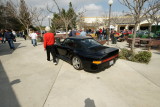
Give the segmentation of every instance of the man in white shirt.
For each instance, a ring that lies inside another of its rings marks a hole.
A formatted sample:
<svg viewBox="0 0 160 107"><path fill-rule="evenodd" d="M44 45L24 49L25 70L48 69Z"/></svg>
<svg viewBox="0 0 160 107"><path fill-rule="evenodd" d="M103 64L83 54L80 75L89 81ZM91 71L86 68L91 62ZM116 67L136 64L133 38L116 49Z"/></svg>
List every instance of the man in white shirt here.
<svg viewBox="0 0 160 107"><path fill-rule="evenodd" d="M83 28L80 34L80 36L86 36L86 33Z"/></svg>
<svg viewBox="0 0 160 107"><path fill-rule="evenodd" d="M31 32L29 35L31 37L32 41L32 43L34 47L37 46L37 41L36 40L38 35L36 34L34 30L32 31Z"/></svg>

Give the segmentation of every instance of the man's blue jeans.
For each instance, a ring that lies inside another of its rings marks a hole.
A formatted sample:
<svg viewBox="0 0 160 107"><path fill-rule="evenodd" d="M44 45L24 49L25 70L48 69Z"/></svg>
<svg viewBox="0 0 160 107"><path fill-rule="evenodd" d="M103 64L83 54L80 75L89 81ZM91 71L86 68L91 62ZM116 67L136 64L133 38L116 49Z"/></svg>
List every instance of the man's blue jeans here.
<svg viewBox="0 0 160 107"><path fill-rule="evenodd" d="M32 42L33 46L37 46L37 42L36 39L32 39Z"/></svg>
<svg viewBox="0 0 160 107"><path fill-rule="evenodd" d="M10 49L15 49L14 44L12 39L8 39L8 43L10 47Z"/></svg>

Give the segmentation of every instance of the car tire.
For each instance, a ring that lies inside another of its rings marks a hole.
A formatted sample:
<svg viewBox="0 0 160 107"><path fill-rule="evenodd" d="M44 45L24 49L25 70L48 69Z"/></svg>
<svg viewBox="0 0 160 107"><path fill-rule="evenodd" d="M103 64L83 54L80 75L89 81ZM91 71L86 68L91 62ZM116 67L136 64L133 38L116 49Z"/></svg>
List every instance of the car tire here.
<svg viewBox="0 0 160 107"><path fill-rule="evenodd" d="M83 69L82 63L81 59L77 56L74 56L72 59L72 64L75 69L79 70Z"/></svg>

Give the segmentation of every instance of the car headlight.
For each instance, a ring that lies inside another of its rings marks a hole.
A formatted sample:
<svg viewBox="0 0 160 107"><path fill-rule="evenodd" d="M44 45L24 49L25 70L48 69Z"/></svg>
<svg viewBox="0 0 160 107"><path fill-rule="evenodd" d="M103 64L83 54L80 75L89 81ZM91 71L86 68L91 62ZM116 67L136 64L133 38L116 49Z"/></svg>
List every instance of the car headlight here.
<svg viewBox="0 0 160 107"><path fill-rule="evenodd" d="M101 64L103 62L101 61L94 61L91 63L96 64Z"/></svg>

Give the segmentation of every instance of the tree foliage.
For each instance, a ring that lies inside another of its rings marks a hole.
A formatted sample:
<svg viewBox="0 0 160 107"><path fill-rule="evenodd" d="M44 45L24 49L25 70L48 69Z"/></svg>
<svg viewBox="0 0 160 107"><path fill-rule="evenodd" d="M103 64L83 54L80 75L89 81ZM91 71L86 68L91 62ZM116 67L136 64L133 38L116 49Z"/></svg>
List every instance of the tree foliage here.
<svg viewBox="0 0 160 107"><path fill-rule="evenodd" d="M9 2L5 2L5 3L0 2L0 23L1 21L0 25L0 29L11 29L20 30L22 28L22 24L14 17L11 15L8 9L8 8L11 4Z"/></svg>
<svg viewBox="0 0 160 107"><path fill-rule="evenodd" d="M72 6L72 4L70 1L69 5L69 9L67 10L63 9L65 8L60 8L56 0L53 0L53 1L55 4L58 10L58 13L55 14L57 14L60 19L61 20L59 20L55 17L53 18L52 23L53 24L54 24L54 28L57 28L57 25L55 24L53 23L57 20L58 21L61 21L63 22L63 25L66 31L66 37L68 34L67 33L69 28L72 28L76 26L76 18L77 16ZM48 8L49 12L53 13L54 15L55 13L56 12L50 11L52 10Z"/></svg>
<svg viewBox="0 0 160 107"><path fill-rule="evenodd" d="M12 0L9 0L7 3L7 9L10 15L18 20L23 26L27 31L27 33L29 32L29 28L33 23L33 21L35 17L35 8L29 7L28 6L25 2L25 0L19 0L21 1L16 4L15 2L12 2Z"/></svg>

